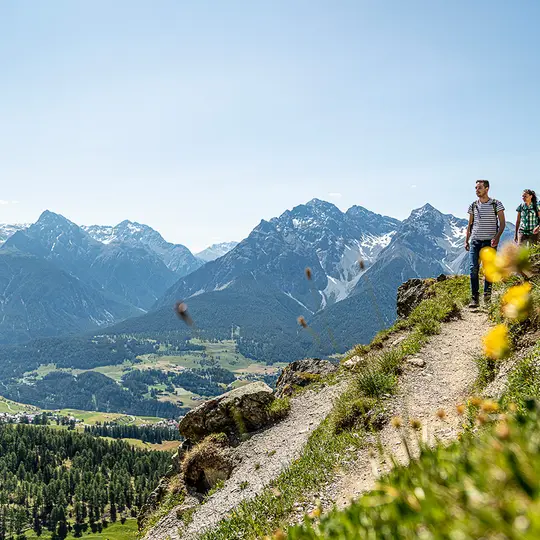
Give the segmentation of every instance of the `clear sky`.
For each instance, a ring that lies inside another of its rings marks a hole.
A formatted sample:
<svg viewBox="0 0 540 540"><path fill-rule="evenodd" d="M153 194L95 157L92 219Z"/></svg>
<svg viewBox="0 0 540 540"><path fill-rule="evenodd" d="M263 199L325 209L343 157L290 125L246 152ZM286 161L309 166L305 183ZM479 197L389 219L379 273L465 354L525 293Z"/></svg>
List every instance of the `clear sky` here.
<svg viewBox="0 0 540 540"><path fill-rule="evenodd" d="M513 218L523 188L539 189L540 127L540 0L277 0L41 1L0 1L0 222L33 222L45 208L55 211L80 224L115 224L125 219L147 223L160 231L167 240L183 243L195 251L217 241L240 240L263 218L268 219L315 197L333 201L343 210L354 204L400 218L427 201L446 213L463 214L474 196L474 179L487 177L493 183L492 194L507 204Z"/></svg>

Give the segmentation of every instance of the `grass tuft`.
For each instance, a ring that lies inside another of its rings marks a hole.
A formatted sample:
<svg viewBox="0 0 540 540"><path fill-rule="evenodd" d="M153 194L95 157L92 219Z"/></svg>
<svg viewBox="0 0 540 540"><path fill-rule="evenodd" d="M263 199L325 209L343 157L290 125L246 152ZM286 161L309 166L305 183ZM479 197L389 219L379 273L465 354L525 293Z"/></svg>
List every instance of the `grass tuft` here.
<svg viewBox="0 0 540 540"><path fill-rule="evenodd" d="M276 422L283 419L289 414L291 406L290 397L275 398L268 407L268 411L273 421Z"/></svg>

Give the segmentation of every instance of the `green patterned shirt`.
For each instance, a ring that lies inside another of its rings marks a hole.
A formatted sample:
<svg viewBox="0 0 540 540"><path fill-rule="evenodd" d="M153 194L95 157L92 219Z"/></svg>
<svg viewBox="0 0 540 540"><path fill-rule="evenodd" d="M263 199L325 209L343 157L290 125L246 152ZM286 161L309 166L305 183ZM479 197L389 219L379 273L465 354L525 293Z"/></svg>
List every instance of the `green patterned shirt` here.
<svg viewBox="0 0 540 540"><path fill-rule="evenodd" d="M535 212L533 205L529 205L522 203L517 207L517 212L521 213L521 219L519 231L523 234L529 235L533 233L534 228L539 225L540 221L537 212Z"/></svg>

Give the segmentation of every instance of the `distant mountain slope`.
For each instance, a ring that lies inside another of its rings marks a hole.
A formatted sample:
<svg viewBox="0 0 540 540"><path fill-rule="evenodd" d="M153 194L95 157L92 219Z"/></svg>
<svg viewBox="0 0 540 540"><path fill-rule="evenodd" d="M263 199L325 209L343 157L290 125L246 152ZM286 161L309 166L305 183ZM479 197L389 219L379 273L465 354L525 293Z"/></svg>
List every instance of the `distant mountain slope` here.
<svg viewBox="0 0 540 540"><path fill-rule="evenodd" d="M152 311L145 316L122 322L110 331L128 333L178 331L183 335L190 332L174 315L172 309L176 301L186 300L198 331L209 337L230 337L232 328L240 350L246 356L262 360L292 360L306 354L314 338L297 324L298 315L307 316L347 296L357 283L364 270L360 268L359 257L368 268L391 239L399 225L399 221L376 214L360 207L353 207L345 214L332 204L316 199L284 213L278 218L261 222L246 239L225 255L181 279L168 290ZM309 266L312 280L307 280L305 270Z"/></svg>
<svg viewBox="0 0 540 540"><path fill-rule="evenodd" d="M16 232L24 229L31 225L29 224L0 224L0 246L11 236Z"/></svg>
<svg viewBox="0 0 540 540"><path fill-rule="evenodd" d="M103 244L95 240L81 228L61 215L45 211L37 222L23 231L18 231L7 240L1 249L15 249L44 259L52 263L58 268L76 277L89 286L122 302L146 311L175 279L175 274L169 270L155 253L137 244L116 242Z"/></svg>
<svg viewBox="0 0 540 540"><path fill-rule="evenodd" d="M145 315L124 321L104 331L109 334L122 334L152 336L166 339L168 333L172 333L178 339L193 337L200 337L204 339L227 339L234 338L238 344L239 352L250 358L271 362L302 357L310 346L311 338L298 326L297 317L301 314L307 314L296 301L277 290L270 283L247 276L239 279L236 286L195 296L188 300L188 310L194 322L194 327L186 326L173 311L174 303L169 303Z"/></svg>
<svg viewBox="0 0 540 540"><path fill-rule="evenodd" d="M95 225L82 227L92 238L104 244L119 243L127 243L131 245L142 245L157 255L169 269L175 273L177 277L181 277L190 273L204 264L204 262L195 257L188 248L180 244L173 244L165 241L161 234L147 225L142 224L126 220L113 227Z"/></svg>
<svg viewBox="0 0 540 540"><path fill-rule="evenodd" d="M233 249L239 242L231 241L233 242L226 242L214 244L199 253L195 254L195 256L203 261L208 262L216 259L224 255Z"/></svg>
<svg viewBox="0 0 540 540"><path fill-rule="evenodd" d="M315 332L326 336L329 328L342 352L358 343L368 343L380 329L390 326L396 319L395 301L398 287L404 282L412 278L436 277L441 274L467 274L469 265L467 253L464 248L467 221L448 214L443 214L428 203L421 208L412 211L411 215L402 223L389 244L380 254L373 266L361 277L348 298L315 315L310 322ZM335 346L326 339L319 354L329 354L335 351ZM507 241L512 234L510 226L503 236L503 241Z"/></svg>
<svg viewBox="0 0 540 540"><path fill-rule="evenodd" d="M168 290L157 306L168 305L176 299L190 297L238 286L237 281L240 277L251 276L256 280L261 279L292 299L309 311L316 311L347 296L362 272L357 261L360 256L368 267L388 242L399 224L397 220L375 214L360 207L353 207L345 214L332 204L315 199L304 205L298 206L269 221L263 221L251 232L249 236L228 253L180 280ZM307 281L304 272L307 266L312 270L312 281Z"/></svg>
<svg viewBox="0 0 540 540"><path fill-rule="evenodd" d="M120 319L135 315L140 312L133 308L104 297L101 293L43 259L14 250L0 250L0 343L22 343L35 337L48 336L57 336L86 331L99 327L107 326Z"/></svg>
<svg viewBox="0 0 540 540"><path fill-rule="evenodd" d="M295 359L307 354L320 355L344 350L354 343L370 341L375 332L394 321L396 288L410 277L429 277L444 273L468 272L467 255L463 248L466 220L443 214L428 204L416 210L403 222L374 213L360 206L353 206L344 213L331 203L314 199L267 221L262 220L247 237L229 251L178 279L193 264L202 265L184 246L169 244L155 231L146 225L125 221L114 227L91 226L84 229L57 214L45 211L34 225L14 233L0 249L0 253L15 249L49 263L68 277L78 281L93 299L81 303L80 323L58 317L55 331L45 326L39 328L44 334L21 331L12 337L18 341L25 336L54 335L86 326L86 321L94 319L96 327L107 322L116 323L105 332L183 337L200 335L210 339L233 336L243 354L251 358L270 361ZM187 301L196 325L193 329L186 327L174 316L173 305L180 300ZM85 305L102 307L102 302L111 302L110 318L105 319ZM315 333L299 328L296 318L300 315L306 317ZM67 306L80 304L77 291L72 299L67 293L59 296ZM22 326L6 312L3 322L5 328ZM150 313L118 323L122 319L134 314L135 308ZM305 268L311 268L308 280ZM40 281L37 273L31 280Z"/></svg>

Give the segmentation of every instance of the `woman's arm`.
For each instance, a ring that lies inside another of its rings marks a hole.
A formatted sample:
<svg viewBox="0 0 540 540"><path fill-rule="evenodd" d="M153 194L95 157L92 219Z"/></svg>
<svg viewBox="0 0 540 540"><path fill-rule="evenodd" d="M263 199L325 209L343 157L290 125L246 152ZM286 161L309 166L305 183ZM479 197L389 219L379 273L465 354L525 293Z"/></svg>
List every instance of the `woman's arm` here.
<svg viewBox="0 0 540 540"><path fill-rule="evenodd" d="M540 208L537 213L538 215L539 221L539 225L536 226L533 231L533 234L538 234L540 231Z"/></svg>

